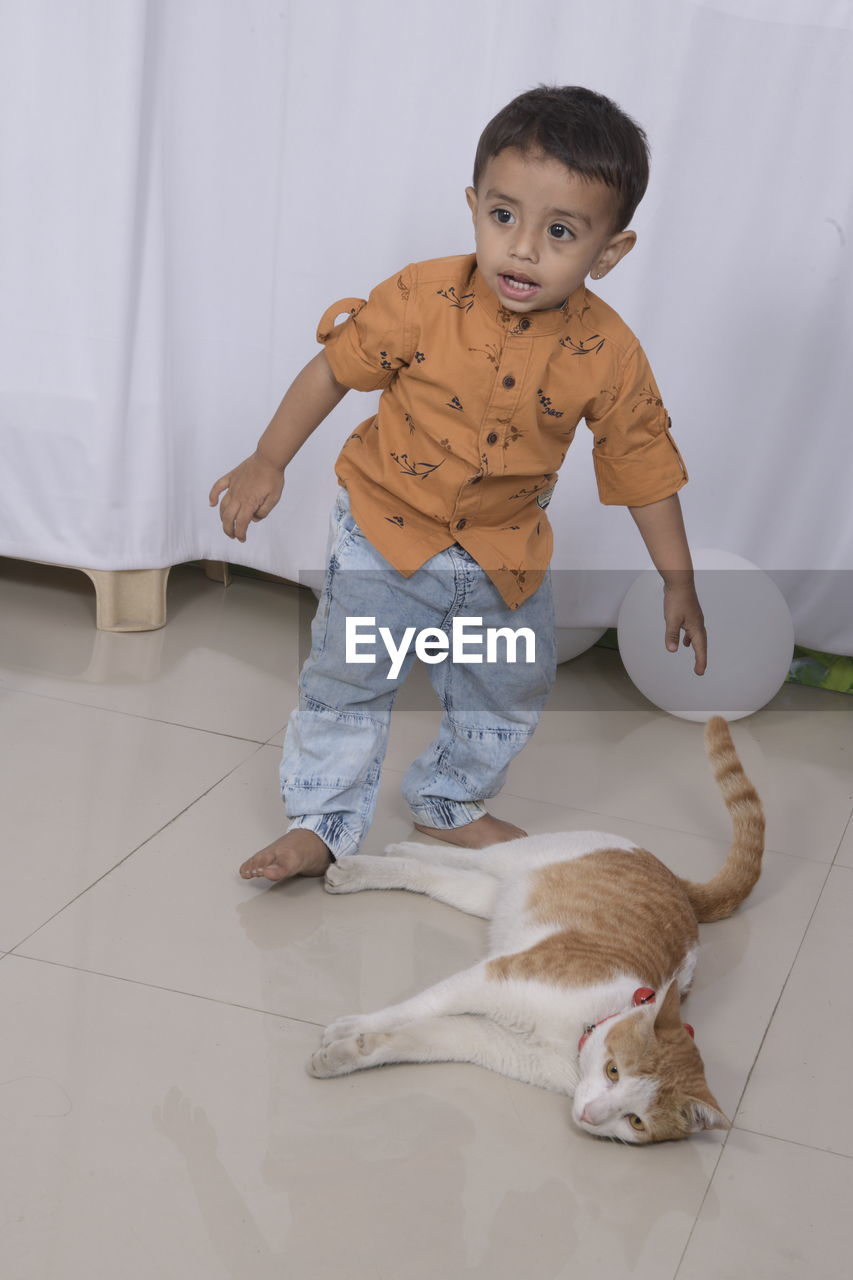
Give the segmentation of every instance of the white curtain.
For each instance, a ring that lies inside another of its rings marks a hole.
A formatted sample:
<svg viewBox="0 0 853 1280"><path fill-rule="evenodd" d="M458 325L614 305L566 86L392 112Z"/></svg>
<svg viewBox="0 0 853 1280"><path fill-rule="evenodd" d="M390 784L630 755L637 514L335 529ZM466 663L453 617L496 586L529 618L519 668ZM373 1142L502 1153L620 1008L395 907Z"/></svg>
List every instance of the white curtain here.
<svg viewBox="0 0 853 1280"><path fill-rule="evenodd" d="M471 250L471 231L463 196L480 128L510 97L539 82L582 83L614 97L650 133L653 182L635 220L639 245L600 289L641 337L664 393L692 479L682 496L692 544L732 551L781 576L801 644L853 655L853 530L851 418L853 307L849 265L853 182L853 6L845 0L297 0L0 0L0 555L102 569L161 567L196 558L226 559L293 578L321 564L336 452L372 401L352 392L289 468L283 504L240 545L225 539L205 499L212 480L249 452L293 375L314 352L315 323L329 302L366 291L409 261ZM589 453L592 436L581 426L552 503L559 569L623 569L643 566L646 555L627 513L598 505ZM611 625L621 594L591 591L564 625Z"/></svg>

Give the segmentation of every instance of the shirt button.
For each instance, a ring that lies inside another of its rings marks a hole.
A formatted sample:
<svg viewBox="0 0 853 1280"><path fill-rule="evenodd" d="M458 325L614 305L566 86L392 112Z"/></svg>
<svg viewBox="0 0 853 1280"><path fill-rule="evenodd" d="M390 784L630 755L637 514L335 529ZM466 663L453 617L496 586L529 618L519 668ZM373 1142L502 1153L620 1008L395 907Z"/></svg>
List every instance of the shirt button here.
<svg viewBox="0 0 853 1280"><path fill-rule="evenodd" d="M491 432L487 437L487 444L494 445L498 440L498 436L496 432Z"/></svg>
<svg viewBox="0 0 853 1280"><path fill-rule="evenodd" d="M511 375L507 375L507 376L503 378L503 386L509 389L515 386L516 379Z"/></svg>
<svg viewBox="0 0 853 1280"><path fill-rule="evenodd" d="M530 326L530 321L526 318L522 318L519 323L519 327L522 331L526 331Z"/></svg>
<svg viewBox="0 0 853 1280"><path fill-rule="evenodd" d="M466 527L467 521L464 517L457 522L456 528L460 530Z"/></svg>

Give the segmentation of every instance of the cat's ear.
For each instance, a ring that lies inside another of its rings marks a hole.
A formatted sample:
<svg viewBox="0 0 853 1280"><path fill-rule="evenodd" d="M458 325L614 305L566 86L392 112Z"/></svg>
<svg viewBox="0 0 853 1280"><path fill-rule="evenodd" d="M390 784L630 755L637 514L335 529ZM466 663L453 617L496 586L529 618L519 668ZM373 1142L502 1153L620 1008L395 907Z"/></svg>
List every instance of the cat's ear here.
<svg viewBox="0 0 853 1280"><path fill-rule="evenodd" d="M654 1021L655 1031L659 1033L663 1031L681 1029L682 1023L680 1009L680 995L677 984L673 979L667 988L662 1000L654 1006L656 1011Z"/></svg>
<svg viewBox="0 0 853 1280"><path fill-rule="evenodd" d="M712 1095L708 1092L705 1098L693 1097L687 1098L682 1107L682 1112L687 1122L689 1132L717 1129L727 1130L731 1128L731 1123L722 1112Z"/></svg>

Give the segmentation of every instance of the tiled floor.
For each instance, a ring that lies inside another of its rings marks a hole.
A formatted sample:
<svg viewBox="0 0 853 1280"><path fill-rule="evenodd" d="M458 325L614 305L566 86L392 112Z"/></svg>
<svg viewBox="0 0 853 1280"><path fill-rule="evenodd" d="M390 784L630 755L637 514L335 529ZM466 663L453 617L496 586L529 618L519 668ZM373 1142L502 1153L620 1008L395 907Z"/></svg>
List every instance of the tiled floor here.
<svg viewBox="0 0 853 1280"><path fill-rule="evenodd" d="M768 852L755 895L732 919L703 928L703 954L689 1007L714 1091L736 1123L731 1131L640 1151L596 1141L572 1129L567 1100L462 1064L394 1067L323 1082L303 1070L326 1020L394 1001L475 959L484 925L427 899L399 893L328 897L317 880L272 888L238 879L235 865L280 831L276 746L292 701L308 610L297 589L240 577L226 592L190 567L173 572L166 630L139 636L96 633L92 589L82 574L0 561L0 812L4 837L0 905L0 1270L5 1280L338 1280L563 1279L719 1280L848 1277L853 1247L853 1117L848 1100L853 1037L849 998L853 889L853 699L788 686L768 708L734 727L743 758L768 807ZM566 666L538 736L516 763L495 811L532 830L597 827L637 838L690 878L708 877L727 849L728 820L703 761L700 726L663 716L631 687L614 652L593 650ZM421 683L400 699L372 845L412 833L398 790L402 769L436 723Z"/></svg>

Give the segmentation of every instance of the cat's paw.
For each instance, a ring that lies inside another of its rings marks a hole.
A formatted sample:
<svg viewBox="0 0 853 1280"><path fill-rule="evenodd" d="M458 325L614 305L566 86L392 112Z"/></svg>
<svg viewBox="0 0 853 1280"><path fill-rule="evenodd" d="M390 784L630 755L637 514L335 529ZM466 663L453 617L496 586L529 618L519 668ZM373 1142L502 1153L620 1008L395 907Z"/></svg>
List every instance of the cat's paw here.
<svg viewBox="0 0 853 1280"><path fill-rule="evenodd" d="M384 1033L370 1033L366 1032L326 1044L313 1054L308 1065L308 1073L317 1078L328 1078L345 1074L377 1064L381 1059L380 1051L390 1037Z"/></svg>
<svg viewBox="0 0 853 1280"><path fill-rule="evenodd" d="M339 1040L351 1038L364 1029L366 1021L366 1015L350 1015L338 1019L326 1027L322 1035L322 1043L325 1047Z"/></svg>
<svg viewBox="0 0 853 1280"><path fill-rule="evenodd" d="M406 858L415 858L428 856L432 847L422 842L405 841L387 844L383 851L383 855L388 855Z"/></svg>
<svg viewBox="0 0 853 1280"><path fill-rule="evenodd" d="M328 893L339 894L358 892L367 886L363 871L358 865L358 858L355 854L332 862L326 871L324 881L324 887Z"/></svg>

